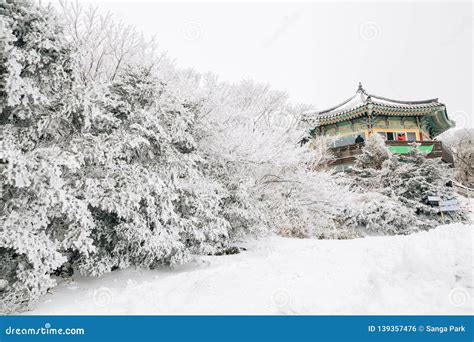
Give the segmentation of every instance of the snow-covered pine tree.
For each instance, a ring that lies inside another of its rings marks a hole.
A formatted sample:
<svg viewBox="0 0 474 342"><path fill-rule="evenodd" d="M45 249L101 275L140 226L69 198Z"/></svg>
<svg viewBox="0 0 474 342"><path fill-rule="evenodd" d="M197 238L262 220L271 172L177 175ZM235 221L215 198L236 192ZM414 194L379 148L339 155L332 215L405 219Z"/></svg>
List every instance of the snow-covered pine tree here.
<svg viewBox="0 0 474 342"><path fill-rule="evenodd" d="M378 134L374 134L366 140L361 154L357 158L355 164L355 168L360 169L371 169L380 170L382 167L384 162L390 158L392 154L391 153L386 146L384 138Z"/></svg>
<svg viewBox="0 0 474 342"><path fill-rule="evenodd" d="M221 215L221 201L225 193L220 184L207 177L203 170L210 165L198 150L196 139L200 129L196 119L198 108L191 103L181 100L167 90L166 86L147 69L131 65L107 87L99 89L102 96L91 112L90 126L84 131L84 135L72 141L71 149L84 157L83 175L78 180L78 192L90 208L97 226L93 233L95 252L88 255L81 255L73 262L84 274L99 275L117 268L132 266L151 268L164 264L178 264L187 261L191 254L206 254L214 252L228 243L229 222Z"/></svg>
<svg viewBox="0 0 474 342"><path fill-rule="evenodd" d="M438 159L434 159L426 158L425 153L418 150L415 143L412 152L408 155L390 159L380 171L381 188L381 192L389 197L396 198L407 207L412 209L420 218L421 216L425 227L432 227L442 222L438 208L427 205L422 201L428 196L436 196L441 198L441 200L448 200L458 198L454 190L449 184L453 177L453 169L447 164ZM458 211L446 213L447 222L465 220L467 217L465 212L461 209Z"/></svg>
<svg viewBox="0 0 474 342"><path fill-rule="evenodd" d="M357 157L354 164L349 182L352 189L357 190L363 189L366 190L378 188L379 184L378 171L383 167L383 163L393 156L386 146L383 137L377 134L375 134L368 138L365 142L361 153ZM346 178L342 178L343 182Z"/></svg>
<svg viewBox="0 0 474 342"><path fill-rule="evenodd" d="M414 146L410 155L391 155L381 138L376 136L368 139L361 155L357 157L354 169L351 173L342 178L342 182L350 185L353 191L375 193L374 201L363 202L357 211L347 211L348 224L359 225L372 232L397 233L407 233L420 229L432 228L441 222L441 217L438 208L425 204L423 200L428 196L439 196L444 200L456 198L453 188L447 185L452 178L452 169L445 163L438 159L429 159ZM446 214L447 221L451 220L456 221L463 220L467 217L462 210Z"/></svg>
<svg viewBox="0 0 474 342"><path fill-rule="evenodd" d="M54 284L51 274L60 272L66 264L87 274L98 275L111 270L132 265L144 267L185 262L192 253L207 254L226 246L234 238L241 237L258 226L255 209L246 193L247 185L240 176L236 178L219 157L203 150L200 143L209 128L200 121L204 109L195 96L187 100L179 96L180 90L176 83L170 88L154 74L150 66L122 66L113 81L76 80L75 52L66 39L51 9L45 9L30 2L12 2L1 3L1 14L6 23L5 38L2 42L2 58L6 68L1 70L2 102L2 141L1 158L2 202L0 241L1 311L23 310Z"/></svg>
<svg viewBox="0 0 474 342"><path fill-rule="evenodd" d="M5 1L0 4L0 16L4 25L2 33L1 103L1 127L2 133L0 150L2 195L0 225L0 277L5 285L0 291L0 311L11 311L24 309L55 284L50 275L67 260L67 253L78 252L86 254L93 250L92 241L89 236L93 221L85 203L75 196L74 185L66 179L80 168L80 164L73 153L62 147L65 134L71 130L72 123L64 109L63 98L69 94L73 83L74 52L65 39L62 30L52 12L27 1Z"/></svg>
<svg viewBox="0 0 474 342"><path fill-rule="evenodd" d="M396 158L388 149L383 138L376 133L367 139L362 149L362 153L357 157L353 168L351 172L336 179L340 182L349 185L350 189L359 194L355 202L344 211L343 219L341 224L353 229L362 234L406 234L417 230L420 223L414 211L402 204L396 196L389 196L382 191L382 181L381 172L387 163Z"/></svg>

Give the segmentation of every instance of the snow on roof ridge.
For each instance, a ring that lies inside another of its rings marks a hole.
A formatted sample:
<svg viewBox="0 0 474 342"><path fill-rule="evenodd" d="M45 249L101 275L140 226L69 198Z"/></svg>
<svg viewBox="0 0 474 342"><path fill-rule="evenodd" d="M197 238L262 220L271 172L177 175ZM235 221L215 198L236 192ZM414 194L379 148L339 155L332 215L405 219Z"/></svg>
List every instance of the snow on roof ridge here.
<svg viewBox="0 0 474 342"><path fill-rule="evenodd" d="M318 116L326 116L332 114L336 114L340 112L345 112L349 110L355 109L365 104L373 99L389 102L393 103L394 105L398 104L405 105L412 105L435 104L441 104L438 102L438 98L436 98L425 100L410 101L396 100L372 94L368 94L365 90L360 81L358 87L356 94L339 104L328 109L327 109L314 113ZM345 109L338 111L337 110L356 98L360 94L360 104L354 104L351 108ZM375 101L376 104L386 105L390 105L390 103L379 103Z"/></svg>
<svg viewBox="0 0 474 342"><path fill-rule="evenodd" d="M400 104L427 104L435 102L439 103L438 102L438 98L436 98L425 100L408 101L396 100L384 97L371 94L369 95L372 99L373 98L385 101L392 102Z"/></svg>
<svg viewBox="0 0 474 342"><path fill-rule="evenodd" d="M326 110L317 112L319 114L321 114L332 111L336 109L341 107L349 102L354 99L357 95L357 92L356 94L339 104Z"/></svg>

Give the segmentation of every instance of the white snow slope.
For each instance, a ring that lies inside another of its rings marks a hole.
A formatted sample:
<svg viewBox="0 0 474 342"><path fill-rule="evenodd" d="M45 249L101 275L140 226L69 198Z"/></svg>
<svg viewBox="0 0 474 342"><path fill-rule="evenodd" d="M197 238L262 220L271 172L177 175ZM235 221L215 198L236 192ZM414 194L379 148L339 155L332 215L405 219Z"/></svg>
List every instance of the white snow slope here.
<svg viewBox="0 0 474 342"><path fill-rule="evenodd" d="M189 264L170 270L143 271L130 269L110 273L100 278L76 278L71 282L62 284L51 290L30 314L283 314L473 314L473 226L460 224L441 226L431 231L405 236L377 237L349 240L317 240L274 237L250 243L245 246L248 250L237 255L225 256L199 257Z"/></svg>

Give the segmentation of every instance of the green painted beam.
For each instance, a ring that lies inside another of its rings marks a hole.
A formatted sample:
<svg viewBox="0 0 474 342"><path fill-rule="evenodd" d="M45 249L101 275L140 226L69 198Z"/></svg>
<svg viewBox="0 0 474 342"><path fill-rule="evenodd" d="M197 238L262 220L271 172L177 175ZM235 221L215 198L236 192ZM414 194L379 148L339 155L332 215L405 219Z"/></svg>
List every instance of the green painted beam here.
<svg viewBox="0 0 474 342"><path fill-rule="evenodd" d="M388 146L388 148L392 153L399 154L409 154L413 148L413 146L407 145L403 145L401 146ZM427 154L431 153L434 147L434 145L421 145L423 146L418 146L417 149L422 152Z"/></svg>

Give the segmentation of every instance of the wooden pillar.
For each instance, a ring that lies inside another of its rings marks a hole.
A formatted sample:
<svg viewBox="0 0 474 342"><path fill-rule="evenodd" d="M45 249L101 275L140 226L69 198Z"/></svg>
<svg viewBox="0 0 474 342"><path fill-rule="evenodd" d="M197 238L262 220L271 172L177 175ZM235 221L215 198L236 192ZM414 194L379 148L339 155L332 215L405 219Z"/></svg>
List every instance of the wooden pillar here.
<svg viewBox="0 0 474 342"><path fill-rule="evenodd" d="M368 135L369 137L372 136L373 132L372 122L373 104L372 104L370 96L368 97L367 98L367 123Z"/></svg>
<svg viewBox="0 0 474 342"><path fill-rule="evenodd" d="M419 117L420 116L416 116L417 128L418 126L419 132L419 141L423 141L423 136L421 124Z"/></svg>

